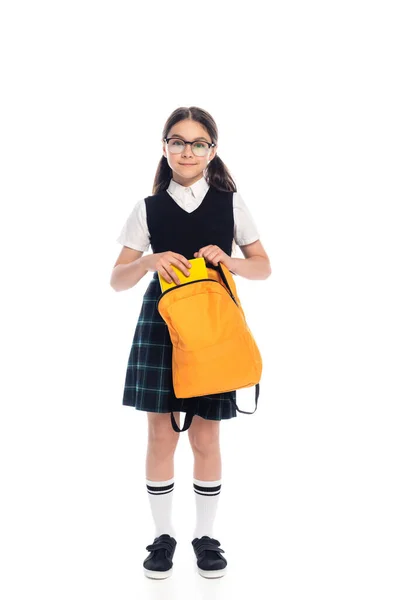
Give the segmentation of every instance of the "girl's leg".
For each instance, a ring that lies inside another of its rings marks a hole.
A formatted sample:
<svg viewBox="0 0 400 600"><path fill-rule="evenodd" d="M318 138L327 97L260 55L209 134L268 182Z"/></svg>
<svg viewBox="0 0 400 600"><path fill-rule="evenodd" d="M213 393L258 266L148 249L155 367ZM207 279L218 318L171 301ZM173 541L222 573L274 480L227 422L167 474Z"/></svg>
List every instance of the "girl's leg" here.
<svg viewBox="0 0 400 600"><path fill-rule="evenodd" d="M171 479L174 475L174 455L179 438L179 433L174 431L172 427L170 413L162 413L148 412L148 441L146 461L146 478L153 481ZM180 412L174 412L175 419L180 428Z"/></svg>
<svg viewBox="0 0 400 600"><path fill-rule="evenodd" d="M174 431L172 427L170 413L158 413L148 412L148 441L146 461L146 483L150 504L155 526L155 538L165 533L175 537L175 532L172 522L172 502L174 486L174 455L179 438L179 433ZM180 412L175 412L174 416L180 428Z"/></svg>
<svg viewBox="0 0 400 600"><path fill-rule="evenodd" d="M201 480L210 480L212 481L221 479L221 458L219 438L219 431L220 421L216 420L207 420L195 414L191 425L188 430L188 435L194 457L194 470L193 474L194 478Z"/></svg>
<svg viewBox="0 0 400 600"><path fill-rule="evenodd" d="M195 415L191 425L188 430L188 436L193 451L194 461L193 483L196 502L196 526L193 534L194 538L206 535L213 538L213 524L215 519L221 487L221 475L222 465L219 438L219 430L220 420L208 420Z"/></svg>

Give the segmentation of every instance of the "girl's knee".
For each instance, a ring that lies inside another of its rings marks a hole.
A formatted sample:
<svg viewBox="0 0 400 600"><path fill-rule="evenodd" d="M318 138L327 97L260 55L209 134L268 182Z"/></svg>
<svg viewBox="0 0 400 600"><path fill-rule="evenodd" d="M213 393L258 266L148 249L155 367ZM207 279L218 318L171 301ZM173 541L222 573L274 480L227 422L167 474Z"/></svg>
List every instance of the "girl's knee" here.
<svg viewBox="0 0 400 600"><path fill-rule="evenodd" d="M158 447L166 451L175 449L179 439L179 433L174 431L172 426L170 413L152 413L148 412L148 443L154 447ZM178 426L180 427L180 412L174 414Z"/></svg>
<svg viewBox="0 0 400 600"><path fill-rule="evenodd" d="M188 430L188 436L193 450L202 453L208 453L217 451L219 447L219 421L213 420L206 420L196 415L193 420L192 424Z"/></svg>

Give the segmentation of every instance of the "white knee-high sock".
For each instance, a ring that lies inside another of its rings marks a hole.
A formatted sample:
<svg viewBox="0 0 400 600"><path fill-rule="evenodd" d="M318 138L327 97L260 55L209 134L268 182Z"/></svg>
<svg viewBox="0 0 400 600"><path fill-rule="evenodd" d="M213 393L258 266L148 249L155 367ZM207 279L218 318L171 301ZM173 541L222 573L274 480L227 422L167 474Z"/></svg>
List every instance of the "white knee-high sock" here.
<svg viewBox="0 0 400 600"><path fill-rule="evenodd" d="M196 526L193 535L194 538L200 538L205 535L213 538L213 524L215 519L221 487L221 480L211 481L202 481L194 478L193 483L196 505Z"/></svg>
<svg viewBox="0 0 400 600"><path fill-rule="evenodd" d="M172 525L172 503L174 487L174 478L166 481L151 481L146 478L146 485L152 513L155 526L155 538L165 533L170 535L175 538L176 533Z"/></svg>

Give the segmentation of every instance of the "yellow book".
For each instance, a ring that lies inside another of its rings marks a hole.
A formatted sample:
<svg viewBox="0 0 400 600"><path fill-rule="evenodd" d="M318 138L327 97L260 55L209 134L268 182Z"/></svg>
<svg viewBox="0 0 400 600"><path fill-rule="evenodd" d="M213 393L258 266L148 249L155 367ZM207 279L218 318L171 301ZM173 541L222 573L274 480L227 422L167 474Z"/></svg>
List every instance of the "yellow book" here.
<svg viewBox="0 0 400 600"><path fill-rule="evenodd" d="M171 265L172 268L178 276L180 282L183 283L189 283L189 282L201 279L208 279L208 274L205 259L203 257L188 259L192 266L188 269L190 273L187 278L175 265ZM174 281L170 283L165 280L159 272L159 279L162 292L163 292L177 285Z"/></svg>

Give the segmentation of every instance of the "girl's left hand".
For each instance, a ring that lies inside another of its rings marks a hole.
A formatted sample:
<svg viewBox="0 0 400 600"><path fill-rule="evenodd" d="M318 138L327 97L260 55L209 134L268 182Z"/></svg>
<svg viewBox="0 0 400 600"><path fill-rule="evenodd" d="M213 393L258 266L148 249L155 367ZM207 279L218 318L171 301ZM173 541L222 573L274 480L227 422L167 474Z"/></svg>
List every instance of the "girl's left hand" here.
<svg viewBox="0 0 400 600"><path fill-rule="evenodd" d="M225 253L222 249L215 245L207 245L209 246L202 247L199 251L194 253L195 258L203 257L208 262L217 266L218 262L223 263L229 270L232 265L232 260L230 256Z"/></svg>

